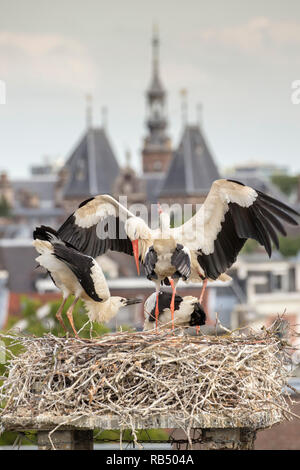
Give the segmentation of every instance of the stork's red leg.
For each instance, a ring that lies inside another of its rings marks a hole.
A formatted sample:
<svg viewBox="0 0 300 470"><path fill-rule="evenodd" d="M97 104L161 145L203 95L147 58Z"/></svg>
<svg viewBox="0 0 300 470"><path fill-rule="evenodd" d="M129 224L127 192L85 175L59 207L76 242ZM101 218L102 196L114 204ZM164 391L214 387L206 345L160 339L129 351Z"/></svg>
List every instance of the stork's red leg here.
<svg viewBox="0 0 300 470"><path fill-rule="evenodd" d="M156 329L158 328L158 324L159 310L159 305L158 301L159 295L159 290L156 294L156 300L155 313Z"/></svg>
<svg viewBox="0 0 300 470"><path fill-rule="evenodd" d="M207 279L204 279L203 284L203 285L200 295L199 300L199 302L201 305L204 297L204 295L207 285L207 281L208 283Z"/></svg>
<svg viewBox="0 0 300 470"><path fill-rule="evenodd" d="M77 298L76 297L73 303L72 303L67 312L67 316L71 325L71 326L76 338L79 338L79 336L75 328L73 317L73 311L76 304L79 299Z"/></svg>
<svg viewBox="0 0 300 470"><path fill-rule="evenodd" d="M170 306L172 322L172 330L174 330L174 319L175 303L175 299L176 289L174 284L174 280L172 279L170 279L170 283L172 290L172 296Z"/></svg>
<svg viewBox="0 0 300 470"><path fill-rule="evenodd" d="M67 330L62 318L62 311L67 299L66 297L62 302L56 314L56 317L64 330L67 332Z"/></svg>

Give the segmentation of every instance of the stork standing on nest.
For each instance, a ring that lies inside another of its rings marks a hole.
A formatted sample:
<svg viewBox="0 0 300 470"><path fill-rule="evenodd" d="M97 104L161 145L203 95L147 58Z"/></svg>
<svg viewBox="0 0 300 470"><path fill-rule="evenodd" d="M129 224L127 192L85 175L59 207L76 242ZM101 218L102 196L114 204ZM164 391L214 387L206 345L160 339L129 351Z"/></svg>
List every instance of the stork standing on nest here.
<svg viewBox="0 0 300 470"><path fill-rule="evenodd" d="M62 239L70 243L80 251L95 258L109 250L122 252L134 257L138 274L140 273L139 260L144 265L147 278L155 282L157 294L163 282L172 287L173 293L171 300L171 311L174 315L174 301L176 285L180 277L187 281L190 275L190 254L188 249L178 244L170 234L170 216L159 208L159 228L152 230L141 217L137 217L126 208L109 195L99 195L81 203L79 207L63 224L57 232Z"/></svg>
<svg viewBox="0 0 300 470"><path fill-rule="evenodd" d="M176 239L173 237L170 225L170 215L162 210L160 204L158 204L159 212L159 228L152 233L152 244L148 249L145 255L143 263L145 269L145 273L148 279L153 281L156 286L156 305L155 309L156 327L158 326L159 308L158 302L160 287L162 285L170 285L172 289L172 294L169 305L171 313L172 323L172 327L174 330L175 297L176 293L176 287L180 277L185 281L190 278L191 270L191 254L189 249L181 244L177 243Z"/></svg>
<svg viewBox="0 0 300 470"><path fill-rule="evenodd" d="M161 284L166 280L167 284L172 286L173 292L171 303L171 310L174 314L174 307L175 285L181 276L186 281L190 274L190 254L183 246L179 246L173 238L169 236L170 219L168 214L160 210L159 223L159 229L151 230L141 217L137 217L109 195L99 195L81 203L79 207L63 224L57 232L62 239L70 243L80 251L95 258L109 250L118 251L134 256L138 274L140 273L139 260L144 264L147 277L155 282L157 293Z"/></svg>
<svg viewBox="0 0 300 470"><path fill-rule="evenodd" d="M299 225L292 215L300 216L298 212L285 204L261 192L234 180L219 179L214 182L203 204L193 217L179 227L171 228L168 214L160 212L160 227L152 231L143 220L132 213L110 196L100 195L83 202L79 207L64 223L58 231L60 237L71 244L80 251L95 258L110 249L126 253L134 257L139 274L139 259L144 266L147 277L155 282L158 289L159 282L169 278L173 291L173 301L175 297L175 282L180 278L195 282L203 282L200 302L202 301L207 282L219 279L223 281L231 279L225 272L231 267L248 238L252 238L264 247L270 258L272 251L272 242L279 248L277 231L286 236L286 231L281 221L294 225ZM171 312L174 316L174 306L171 301ZM109 222L113 222L113 231Z"/></svg>
<svg viewBox="0 0 300 470"><path fill-rule="evenodd" d="M90 321L106 322L116 315L120 308L141 302L141 299L127 299L122 297L110 296L109 288L100 265L90 256L83 254L66 242L62 241L56 231L49 227L42 226L36 228L33 234L34 240L33 244L40 255L35 260L48 271L54 283L62 292L63 300L56 314L56 316L63 328L66 329L62 319L62 311L67 299L70 295L74 295L75 299L68 310L67 315L76 338L78 336L73 319L73 310L80 297L85 304Z"/></svg>
<svg viewBox="0 0 300 470"><path fill-rule="evenodd" d="M194 326L199 327L205 324L206 315L197 298L192 296L188 296L182 297L176 294L174 300L174 327L183 327ZM170 306L172 294L169 292L159 291L158 297L156 293L151 294L146 300L144 307L145 322L144 325L144 331L154 329L156 322L156 313L157 307L159 312L158 321L160 327L169 327L172 321Z"/></svg>

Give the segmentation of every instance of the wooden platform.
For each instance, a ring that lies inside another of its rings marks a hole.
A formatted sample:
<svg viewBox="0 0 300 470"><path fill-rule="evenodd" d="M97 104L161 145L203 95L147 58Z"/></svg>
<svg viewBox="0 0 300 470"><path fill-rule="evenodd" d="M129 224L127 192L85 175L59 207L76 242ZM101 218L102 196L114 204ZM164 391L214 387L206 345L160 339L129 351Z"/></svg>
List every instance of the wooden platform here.
<svg viewBox="0 0 300 470"><path fill-rule="evenodd" d="M120 429L121 424L117 415L90 416L80 417L56 416L49 414L42 414L37 416L15 415L7 414L0 417L0 423L8 430L51 430L58 426L62 429L77 429L81 430L94 429L101 429L105 430ZM191 424L191 428L243 428L262 429L273 425L282 421L282 414L278 411L274 410L272 413L268 412L260 412L254 413L245 420L239 418L211 415L207 413L198 414ZM154 429L175 428L179 428L179 423L183 423L183 418L179 413L175 415L157 416L150 416L143 418L135 418L133 421L136 429Z"/></svg>
<svg viewBox="0 0 300 470"><path fill-rule="evenodd" d="M24 409L23 413L1 415L0 423L6 430L23 432L27 430L37 431L39 449L64 449L68 450L83 449L89 450L93 449L93 429L107 430L126 429L126 426L122 426L117 415L91 416L55 416L47 413L36 416L29 415ZM253 414L245 420L222 416L216 416L206 413L198 414L190 425L193 430L193 437L202 444L197 444L197 448L204 449L253 449L256 434L258 430L270 427L282 421L282 414L275 410L271 412L265 412L261 411ZM149 416L144 418L138 417L133 420L136 429L177 429L173 436L173 447L178 448L186 448L187 441L184 442L184 433L179 429L186 424L182 415L170 415L163 416ZM180 444L176 446L176 439Z"/></svg>

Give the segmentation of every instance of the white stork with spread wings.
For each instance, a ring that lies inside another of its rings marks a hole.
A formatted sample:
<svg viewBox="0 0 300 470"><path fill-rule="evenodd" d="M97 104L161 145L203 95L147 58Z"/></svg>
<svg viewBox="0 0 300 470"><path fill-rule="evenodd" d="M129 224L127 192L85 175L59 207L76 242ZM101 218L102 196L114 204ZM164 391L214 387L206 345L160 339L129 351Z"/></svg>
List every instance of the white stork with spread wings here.
<svg viewBox="0 0 300 470"><path fill-rule="evenodd" d="M226 272L236 260L238 254L248 238L252 238L264 247L270 258L272 251L272 242L279 248L277 231L286 236L286 231L281 221L294 225L299 225L291 215L300 216L300 214L285 204L261 192L234 180L219 179L214 182L204 203L194 216L182 225L175 228L170 228L170 219L167 213L160 212L160 228L153 230L140 218L136 216L110 196L100 195L83 202L79 207L65 222L58 231L59 236L70 243L80 251L95 258L109 249L126 253L134 256L137 266L140 259L145 268L146 276L157 284L157 292L160 282L169 279L173 289L171 310L174 315L175 282L180 278L195 281L204 281L204 288L208 280L228 280ZM111 231L111 220L115 229Z"/></svg>
<svg viewBox="0 0 300 470"><path fill-rule="evenodd" d="M99 195L82 202L78 208L63 224L58 230L58 235L81 252L95 258L109 250L118 251L134 256L138 273L139 273L139 259L144 266L147 278L154 281L156 285L156 290L158 294L161 283L165 282L173 288L173 295L170 309L174 312L175 287L180 277L187 281L191 273L190 266L191 256L189 250L182 245L178 244L174 238L170 236L170 219L168 214L160 210L159 223L159 228L154 230L150 229L143 219L135 215L109 195Z"/></svg>

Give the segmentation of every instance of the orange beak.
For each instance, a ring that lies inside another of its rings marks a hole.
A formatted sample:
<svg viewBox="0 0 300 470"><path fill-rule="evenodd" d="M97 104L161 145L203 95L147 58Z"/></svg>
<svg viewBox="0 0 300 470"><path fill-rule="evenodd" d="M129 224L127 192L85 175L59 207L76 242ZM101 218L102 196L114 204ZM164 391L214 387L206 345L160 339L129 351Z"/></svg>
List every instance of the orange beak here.
<svg viewBox="0 0 300 470"><path fill-rule="evenodd" d="M139 258L138 240L138 239L134 240L133 239L132 244L133 252L136 265L138 275L140 275Z"/></svg>

